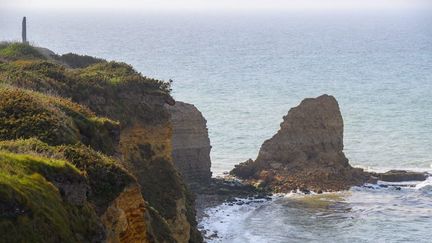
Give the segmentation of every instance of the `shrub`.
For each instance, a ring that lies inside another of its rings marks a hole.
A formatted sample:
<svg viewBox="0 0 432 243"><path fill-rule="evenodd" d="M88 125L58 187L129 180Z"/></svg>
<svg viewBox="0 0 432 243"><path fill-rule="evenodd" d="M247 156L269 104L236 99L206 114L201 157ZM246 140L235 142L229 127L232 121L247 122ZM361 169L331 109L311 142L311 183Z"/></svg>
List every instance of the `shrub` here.
<svg viewBox="0 0 432 243"><path fill-rule="evenodd" d="M28 44L20 43L16 42L12 43L4 42L0 44L0 57L10 60L23 59L45 59L45 58L37 49L32 46Z"/></svg>
<svg viewBox="0 0 432 243"><path fill-rule="evenodd" d="M95 151L90 148L80 144L74 145L50 146L37 139L32 139L5 141L0 141L0 150L4 150L15 153L32 155L65 160L81 171L86 178L90 189L88 197L88 201L95 205L98 213L102 213L106 208L124 189L128 185L136 181L128 172L119 165L117 161Z"/></svg>
<svg viewBox="0 0 432 243"><path fill-rule="evenodd" d="M91 146L95 149L110 154L114 153L118 134L119 124L108 119L96 117L90 110L69 100L15 88L0 87L0 140L7 140L36 137L50 145L73 144L80 142Z"/></svg>
<svg viewBox="0 0 432 243"><path fill-rule="evenodd" d="M66 64L67 65L72 68L84 68L90 66L90 65L102 62L106 62L105 60L85 55L80 55L72 53L68 53L60 56L55 56L54 58L59 61Z"/></svg>

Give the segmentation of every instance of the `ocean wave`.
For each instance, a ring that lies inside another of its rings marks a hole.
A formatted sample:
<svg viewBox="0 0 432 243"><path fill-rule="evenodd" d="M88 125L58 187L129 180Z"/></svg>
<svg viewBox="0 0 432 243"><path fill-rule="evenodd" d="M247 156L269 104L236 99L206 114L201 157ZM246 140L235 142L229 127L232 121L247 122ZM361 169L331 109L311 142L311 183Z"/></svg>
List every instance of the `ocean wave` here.
<svg viewBox="0 0 432 243"><path fill-rule="evenodd" d="M429 176L426 180L416 185L415 188L417 190L423 191L427 191L432 192L432 176Z"/></svg>

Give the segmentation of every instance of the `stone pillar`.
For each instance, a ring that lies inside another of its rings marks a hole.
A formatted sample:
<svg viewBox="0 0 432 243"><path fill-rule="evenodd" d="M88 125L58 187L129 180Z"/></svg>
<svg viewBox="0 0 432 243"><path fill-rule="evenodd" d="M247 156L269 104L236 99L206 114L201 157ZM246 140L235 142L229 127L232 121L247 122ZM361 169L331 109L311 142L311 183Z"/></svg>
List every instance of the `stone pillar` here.
<svg viewBox="0 0 432 243"><path fill-rule="evenodd" d="M171 120L173 127L173 136L172 140L173 150L172 154L174 163L185 179L189 184L207 182L210 180L212 174L210 169L211 169L210 153L211 147L205 119L201 113L194 105L176 101L176 105L167 107L171 115Z"/></svg>
<svg viewBox="0 0 432 243"><path fill-rule="evenodd" d="M26 44L28 43L27 38L26 20L26 17L23 17L22 24L22 43Z"/></svg>

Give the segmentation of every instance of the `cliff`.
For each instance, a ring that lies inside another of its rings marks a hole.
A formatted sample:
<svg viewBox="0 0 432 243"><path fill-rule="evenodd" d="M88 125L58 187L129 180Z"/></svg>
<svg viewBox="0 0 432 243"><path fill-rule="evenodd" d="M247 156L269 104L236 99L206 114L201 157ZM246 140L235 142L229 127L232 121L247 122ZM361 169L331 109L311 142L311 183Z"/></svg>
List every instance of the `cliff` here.
<svg viewBox="0 0 432 243"><path fill-rule="evenodd" d="M242 178L260 182L264 186L268 187L275 191L284 192L296 189L322 191L334 191L347 189L351 186L363 184L371 177L360 169L351 167L343 152L343 120L336 100L333 96L324 95L319 97L306 99L301 102L299 106L292 108L284 118L279 131L270 139L264 142L255 161L250 160L237 166L231 173Z"/></svg>
<svg viewBox="0 0 432 243"><path fill-rule="evenodd" d="M36 138L46 143L49 152L41 151L39 147L32 145L28 148L20 143L16 146L17 154L25 153L29 156L41 156L49 159L54 156L76 167L86 178L86 185L94 189L84 201L94 209L93 213L96 217L91 218L78 211L76 217L94 219L96 228L94 235L109 242L201 242L202 238L196 227L194 204L192 197L172 162L172 127L165 104L175 104L171 97L169 83L145 77L126 64L71 54L64 56L58 56L48 51L43 52L28 45L7 43L0 45L0 83L3 87L1 97L8 97L0 102L5 107L0 114L0 139L17 143L14 139ZM51 234L56 237L56 232L51 232L51 227L41 228L41 235ZM69 242L92 241L89 236L83 240L71 237ZM15 227L17 235L25 228ZM123 172L128 179L123 184ZM63 189L57 192L62 196L62 191L71 191ZM7 229L0 224L1 231ZM64 226L69 230L74 230L69 226ZM99 169L106 166L107 170ZM50 242L56 242L57 237ZM96 194L102 196L92 197Z"/></svg>
<svg viewBox="0 0 432 243"><path fill-rule="evenodd" d="M174 163L185 179L189 184L210 182L211 174L211 168L210 153L211 147L206 124L207 122L200 111L193 105L177 101L175 105L167 107L171 115L171 122L173 126L172 148L173 146L172 155Z"/></svg>

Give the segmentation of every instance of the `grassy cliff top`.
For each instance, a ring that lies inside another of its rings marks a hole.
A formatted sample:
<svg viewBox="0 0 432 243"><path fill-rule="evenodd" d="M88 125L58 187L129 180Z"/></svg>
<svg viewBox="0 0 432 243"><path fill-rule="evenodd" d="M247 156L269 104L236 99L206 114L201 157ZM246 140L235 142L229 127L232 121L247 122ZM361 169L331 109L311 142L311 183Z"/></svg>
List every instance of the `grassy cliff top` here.
<svg viewBox="0 0 432 243"><path fill-rule="evenodd" d="M59 91L55 85L65 85L70 87L72 83L79 83L83 86L97 85L106 87L124 85L134 85L135 88L140 88L140 92L159 93L169 95L170 91L170 83L146 77L137 71L131 66L125 63L119 62L109 62L105 60L88 56L69 53L60 56L50 52L49 50L44 51L52 54L42 53L45 49L34 47L29 44L4 42L0 44L0 75L0 83L20 84L20 82L26 82L33 83L38 85L42 84L45 89L50 88L54 91ZM68 90L78 92L81 90Z"/></svg>
<svg viewBox="0 0 432 243"><path fill-rule="evenodd" d="M0 150L21 154L25 154L33 156L47 158L48 161L52 161L61 160L65 168L72 168L83 174L90 189L88 196L88 200L95 205L98 213L103 212L110 202L116 198L123 190L127 186L136 180L127 171L120 166L118 162L103 154L95 151L88 147L80 144L72 145L51 146L37 139L33 138L32 139L0 141ZM10 167L16 167L17 165L11 163ZM0 172L4 169L0 166ZM62 177L66 174L62 172Z"/></svg>
<svg viewBox="0 0 432 243"><path fill-rule="evenodd" d="M4 242L64 242L91 241L98 237L99 226L94 212L89 205L76 206L64 201L58 187L54 186L57 178L72 179L78 180L83 178L80 171L72 165L65 161L46 158L32 155L16 154L0 151L0 228Z"/></svg>
<svg viewBox="0 0 432 243"><path fill-rule="evenodd" d="M14 235L18 235L21 230L26 236L17 240L25 242L41 242L40 238L32 234L28 229L40 222L46 222L36 233L42 237L48 235L47 242L92 242L97 235L93 234L93 214L100 215L127 185L138 182L150 210L150 224L153 229L155 239L171 239L162 241L171 242L172 236L171 221L184 214L192 226L191 232L197 234L191 238L200 239L196 226L191 197L170 159L170 133L169 114L165 107L166 103L173 105L174 101L170 95L170 83L146 77L127 64L119 62L110 62L92 57L69 54L59 56L47 50L17 43L0 44L0 150L13 155L8 157L12 167L20 165L10 158L14 156L23 156L27 159L39 158L48 161L64 161L65 165L75 169L88 187L84 206L78 209L68 203L60 185L54 183L49 176L30 169L27 175L16 177L11 174L4 175L4 184L8 184L7 195L11 195L4 200L4 211L35 212L47 202L53 209L40 217L14 215L12 219L0 223L0 230L11 230L14 221L22 220L23 224L14 228ZM121 155L125 166L137 165L136 170L131 170L139 179L134 178L107 155ZM186 201L186 212L180 211L177 201L183 197ZM116 147L121 131L123 140L131 142L122 142L123 146ZM33 209L29 210L25 203L37 199L32 205ZM134 135L136 128L142 128L143 134ZM72 225L65 225L65 221L69 216ZM91 205L91 210L87 213L85 205ZM23 190L29 191L26 195L19 196ZM70 174L56 173L62 178ZM86 217L90 220L83 222L79 220ZM59 230L56 224L67 229ZM80 225L89 231L82 232ZM19 203L15 204L15 197L19 198Z"/></svg>
<svg viewBox="0 0 432 243"><path fill-rule="evenodd" d="M8 60L25 59L46 59L46 57L35 48L27 44L11 42L0 42L0 57Z"/></svg>
<svg viewBox="0 0 432 243"><path fill-rule="evenodd" d="M74 144L80 142L91 146L95 149L110 154L114 153L115 147L117 142L114 134L118 127L118 123L105 118L101 118L96 116L88 109L69 100L57 97L45 95L40 93L11 87L0 87L0 140L8 140L35 137L51 145L70 144Z"/></svg>
<svg viewBox="0 0 432 243"><path fill-rule="evenodd" d="M132 118L155 122L166 121L169 116L161 107L165 103L173 104L175 100L170 96L171 88L171 83L147 77L138 72L130 65L120 62L110 62L92 57L73 54L68 54L61 56L54 54L47 54L48 51L44 50L44 55L38 55L40 49L29 45L17 43L0 44L0 84L12 86L68 98L75 102L87 106L99 115L113 118L124 124L130 123Z"/></svg>

